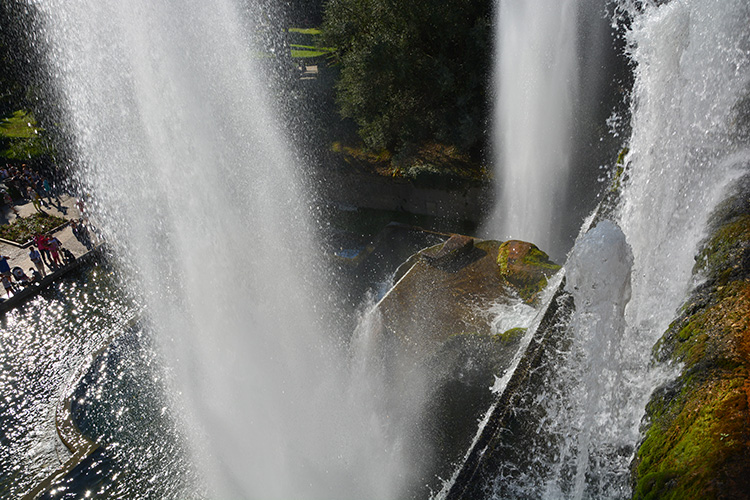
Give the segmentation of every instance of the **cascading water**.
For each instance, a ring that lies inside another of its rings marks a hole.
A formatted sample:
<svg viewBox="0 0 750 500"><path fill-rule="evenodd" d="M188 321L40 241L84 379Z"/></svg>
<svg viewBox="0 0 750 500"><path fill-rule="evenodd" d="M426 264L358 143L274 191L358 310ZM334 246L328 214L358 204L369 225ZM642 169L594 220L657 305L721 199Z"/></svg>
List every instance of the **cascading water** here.
<svg viewBox="0 0 750 500"><path fill-rule="evenodd" d="M260 47L252 45L245 34L264 31L261 25L242 26L242 16L230 0L211 3L133 0L113 4L79 0L29 0L44 13L51 64L80 162L78 174L94 217L118 255L133 295L147 313L146 326L157 334L172 370L173 418L193 430L189 446L206 479L205 488L209 497L344 498L399 498L411 477L401 428L383 418L393 394L374 394L389 384L377 363L356 365L354 374L346 371L347 355L319 319L328 292L310 249L316 247L301 180L295 173L295 161L268 101ZM629 40L632 59L638 64L633 99L632 134L621 202L612 216L615 223L601 222L574 250L567 270L577 310L570 322L570 341L538 399L547 411L535 449L522 451L531 467L522 470L509 463L510 474L488 479L499 497L628 498L628 464L638 440L640 420L650 391L670 373L649 367L650 352L691 285L693 257L709 213L728 184L748 168L747 117L739 116L750 91L750 8L744 0L674 0L663 5L621 6L633 19ZM520 174L507 174L502 216L533 218L504 228L500 234L529 239L546 247L567 179L546 172L547 166L567 164L566 125L572 118L577 3L563 2L526 17L536 27L515 37L514 12L533 12L532 2L501 2L498 18L509 39L540 43L539 32L553 36L528 50L505 43L518 55L544 54L541 65L510 65L505 51L498 54L499 75L527 86L501 85L499 112L518 108L519 116L498 120L509 134L499 141L504 152L526 147L507 165L526 166ZM509 181L541 173L545 177L522 188ZM609 302L600 303L591 283L611 293ZM531 199L551 204L538 210L524 205ZM560 58L550 56L549 45L564 49ZM525 162L539 151L550 152L532 164ZM554 80L563 85L556 90L541 85ZM367 344L367 335L360 331L354 339ZM172 491L173 497L189 497L186 491ZM633 280L628 304L627 275ZM563 135L544 136L551 129Z"/></svg>
<svg viewBox="0 0 750 500"><path fill-rule="evenodd" d="M43 13L45 37L50 47L50 64L77 155L77 174L92 215L126 271L130 293L143 303L148 327L155 332L170 364L175 418L191 429L189 449L205 474L209 496L219 498L396 498L409 469L393 446L398 431L378 423L363 400L371 396L347 383L346 356L334 332L328 332L320 320L329 293L315 258L317 248L299 170L267 95L270 90L264 71L265 47L249 40L247 33L261 34L270 27L246 22L234 2L166 1L135 0L116 2L42 0L33 3Z"/></svg>
<svg viewBox="0 0 750 500"><path fill-rule="evenodd" d="M615 36L608 20L611 3L600 0L568 0L551 3L538 0L518 1L496 0L495 16L494 106L492 130L496 201L493 213L483 229L489 237L532 241L560 262L571 248L583 218L594 208L596 195L602 186L597 181L599 165L609 161L611 149L617 147L615 135L607 136L604 131L607 114L624 106L623 89L628 86L627 66L619 39Z"/></svg>
<svg viewBox="0 0 750 500"><path fill-rule="evenodd" d="M556 242L556 228L560 225L559 211L566 194L571 150L572 123L578 82L576 41L577 37L578 1L568 0L553 3L540 1L499 1L496 16L496 41L495 80L499 89L496 96L494 132L497 164L503 166L498 175L498 202L490 224L493 229L501 228L499 234L504 238L524 239L548 250L552 242Z"/></svg>
<svg viewBox="0 0 750 500"><path fill-rule="evenodd" d="M543 387L527 388L531 410L518 408L519 415L535 415L534 431L528 438L515 436L528 449L524 455L504 461L494 477L482 478L497 498L630 498L629 466L639 439L641 418L652 390L673 375L675 367L651 366L651 349L670 323L694 282L691 274L697 250L709 216L732 182L749 171L750 151L747 141L747 103L750 93L750 7L745 1L675 0L662 5L621 3L618 8L633 21L628 36L630 55L637 65L632 100L632 130L626 169L618 181L623 187L619 204L610 215L617 224L605 220L579 239L566 264L567 286L576 303L561 350L549 353Z"/></svg>

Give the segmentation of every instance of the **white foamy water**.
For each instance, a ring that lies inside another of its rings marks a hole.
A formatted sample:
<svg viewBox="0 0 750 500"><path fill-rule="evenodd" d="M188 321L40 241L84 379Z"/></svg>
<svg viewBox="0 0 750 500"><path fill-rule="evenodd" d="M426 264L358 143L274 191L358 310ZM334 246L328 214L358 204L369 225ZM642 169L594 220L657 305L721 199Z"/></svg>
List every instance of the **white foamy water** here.
<svg viewBox="0 0 750 500"><path fill-rule="evenodd" d="M292 146L269 96L272 90L266 70L269 49L247 34L262 35L273 29L251 11L258 7L251 2L245 11L230 0L211 2L130 0L117 2L41 0L35 3L45 16L44 36L51 46L50 64L76 151L75 169L95 223L100 226L124 270L130 293L143 303L149 325L158 335L173 375L174 410L190 430L193 457L205 473L206 489L215 498L398 498L402 480L398 474L407 469L362 400L371 396L349 384L346 352L338 347L338 334L321 326L329 295L327 279L317 271L317 243L308 216L307 196Z"/></svg>
<svg viewBox="0 0 750 500"><path fill-rule="evenodd" d="M629 498L629 464L639 439L639 427L651 390L676 374L673 367L650 366L651 348L666 330L691 287L694 258L709 216L731 182L748 169L748 145L738 141L738 102L747 98L750 85L750 7L745 1L725 2L687 0L631 11L635 19L629 37L633 60L638 64L633 95L633 118L625 186L617 220L622 231L600 233L601 224L579 240L565 265L577 306L570 325L574 341L557 379L563 389L549 409L556 414L551 429L565 437L545 486L545 498ZM632 292L618 285L626 274L632 278ZM598 248L588 243L592 237L603 244ZM610 263L597 271L596 261Z"/></svg>
<svg viewBox="0 0 750 500"><path fill-rule="evenodd" d="M556 229L560 222L560 208L565 198L568 180L574 107L578 85L577 39L578 21L578 0L551 2L541 0L522 1L500 0L496 12L496 43L495 75L496 89L493 133L494 139L498 203L488 226L503 239L520 239L533 242L548 251L556 240Z"/></svg>

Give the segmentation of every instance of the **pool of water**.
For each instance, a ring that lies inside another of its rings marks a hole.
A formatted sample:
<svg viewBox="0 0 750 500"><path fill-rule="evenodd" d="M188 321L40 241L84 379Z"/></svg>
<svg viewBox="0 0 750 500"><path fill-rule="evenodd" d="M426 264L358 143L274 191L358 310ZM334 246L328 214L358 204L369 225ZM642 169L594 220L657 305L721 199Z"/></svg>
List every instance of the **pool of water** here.
<svg viewBox="0 0 750 500"><path fill-rule="evenodd" d="M73 414L81 431L102 446L70 474L50 486L43 498L78 498L95 494L101 497L156 496L186 498L185 491L193 492L190 470L182 462L181 441L168 424L172 418L162 386L163 371L146 327L133 320L139 316L139 305L119 292L114 272L106 266L95 264L71 274L20 307L6 313L0 321L0 463L0 498L20 498L57 471L71 454L58 438L55 425L56 412L66 398L71 397Z"/></svg>

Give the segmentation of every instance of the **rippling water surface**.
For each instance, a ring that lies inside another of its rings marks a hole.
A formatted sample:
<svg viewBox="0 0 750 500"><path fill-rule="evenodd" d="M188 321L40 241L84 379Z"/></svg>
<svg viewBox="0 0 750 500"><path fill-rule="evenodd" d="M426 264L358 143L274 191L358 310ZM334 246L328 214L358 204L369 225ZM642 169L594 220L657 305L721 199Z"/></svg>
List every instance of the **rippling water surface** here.
<svg viewBox="0 0 750 500"><path fill-rule="evenodd" d="M71 454L56 435L55 414L65 398L73 396L73 412L83 432L103 446L72 473L54 485L44 496L55 498L96 494L102 497L121 497L151 495L163 497L186 496L185 491L191 491L188 468L181 465L181 441L167 425L172 419L161 384L163 374L146 328L135 322L139 306L119 293L111 271L98 264L69 276L22 306L5 314L0 325L0 440L0 498L19 498L61 467Z"/></svg>

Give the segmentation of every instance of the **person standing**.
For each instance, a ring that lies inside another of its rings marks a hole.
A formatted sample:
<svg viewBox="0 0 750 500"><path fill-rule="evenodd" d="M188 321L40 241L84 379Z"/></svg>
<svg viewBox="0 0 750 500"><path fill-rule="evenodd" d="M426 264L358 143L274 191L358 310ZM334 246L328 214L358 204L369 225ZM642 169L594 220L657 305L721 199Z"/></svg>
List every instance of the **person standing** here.
<svg viewBox="0 0 750 500"><path fill-rule="evenodd" d="M42 213L41 203L41 199L38 193L31 185L27 187L28 196L31 200L34 208L37 212Z"/></svg>
<svg viewBox="0 0 750 500"><path fill-rule="evenodd" d="M9 206L16 216L20 215L19 214L18 210L16 208L11 196L10 195L7 191L4 191L3 194L4 202Z"/></svg>
<svg viewBox="0 0 750 500"><path fill-rule="evenodd" d="M34 240L42 256L43 261L46 265L51 267L51 259L46 236L39 233L34 236Z"/></svg>
<svg viewBox="0 0 750 500"><path fill-rule="evenodd" d="M61 247L61 243L56 237L52 236L47 236L47 242L49 250L56 268L61 266L60 260L59 251Z"/></svg>
<svg viewBox="0 0 750 500"><path fill-rule="evenodd" d="M29 253L29 257L32 262L38 270L42 278L46 276L46 274L42 257L39 251L32 245Z"/></svg>
<svg viewBox="0 0 750 500"><path fill-rule="evenodd" d="M11 297L11 293L13 290L13 284L10 275L2 274L2 276L0 276L0 280L1 280L9 299Z"/></svg>
<svg viewBox="0 0 750 500"><path fill-rule="evenodd" d="M4 255L0 255L0 279L4 286L9 299L11 295L11 291L13 291L13 283L12 283L10 266L7 259L10 257Z"/></svg>
<svg viewBox="0 0 750 500"><path fill-rule="evenodd" d="M10 266L8 262L9 257L4 255L0 255L0 275L6 275L10 276L11 272Z"/></svg>

